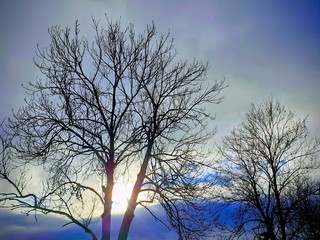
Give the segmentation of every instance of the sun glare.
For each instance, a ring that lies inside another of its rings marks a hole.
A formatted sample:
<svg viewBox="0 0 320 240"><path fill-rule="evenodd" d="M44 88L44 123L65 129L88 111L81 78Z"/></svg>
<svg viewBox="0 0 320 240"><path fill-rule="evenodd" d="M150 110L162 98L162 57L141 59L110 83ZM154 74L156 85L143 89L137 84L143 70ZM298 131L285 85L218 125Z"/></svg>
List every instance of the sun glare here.
<svg viewBox="0 0 320 240"><path fill-rule="evenodd" d="M123 214L125 211L127 207L128 201L131 195L132 190L134 185L134 182L118 182L114 184L113 194L113 198L112 213L117 214ZM144 199L142 200L147 200L148 196L146 192L142 192L144 193L140 193L138 197L138 201Z"/></svg>
<svg viewBox="0 0 320 240"><path fill-rule="evenodd" d="M134 185L135 184L131 182L125 183L123 183L120 182L115 184L113 192L113 199L112 212L118 214L124 213L126 209L128 200L130 197L132 189Z"/></svg>

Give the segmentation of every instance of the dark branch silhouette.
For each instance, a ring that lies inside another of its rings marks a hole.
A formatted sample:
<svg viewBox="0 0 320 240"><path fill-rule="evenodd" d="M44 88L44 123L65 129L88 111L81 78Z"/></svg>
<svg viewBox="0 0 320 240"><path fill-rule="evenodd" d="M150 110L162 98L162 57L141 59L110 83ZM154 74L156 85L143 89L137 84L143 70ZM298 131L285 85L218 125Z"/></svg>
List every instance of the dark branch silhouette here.
<svg viewBox="0 0 320 240"><path fill-rule="evenodd" d="M299 227L296 222L301 222L296 212L307 202L315 198L319 199L319 178L316 177L319 170L319 159L317 155L319 151L319 140L310 139L308 130L306 126L306 119L301 120L292 112L287 110L278 102L271 99L258 106L252 105L243 122L226 137L221 148L222 160L217 170L220 177L220 191L216 193L216 197L231 204L233 208L232 215L235 220L235 225L230 238L240 236L250 229L264 227L264 233L268 239L295 239L298 235Z"/></svg>
<svg viewBox="0 0 320 240"><path fill-rule="evenodd" d="M225 87L223 82L217 82L212 85L205 84L208 64L196 61L177 61L173 41L168 34L159 36L153 23L141 34L136 34L132 25L122 29L120 21L107 21L106 27L101 27L97 21L93 19L94 39L91 43L80 34L78 21L73 30L69 28L63 29L57 26L49 29L52 44L47 48L38 48L35 64L45 77L26 86L29 95L26 99L26 105L18 110L9 124L13 137L11 146L15 160L27 168L31 165L40 166L47 174L40 195L30 194L26 188L25 171L18 182L13 181L9 170L5 170L13 164L4 155L2 162L1 178L14 187L14 191L9 194L2 194L2 202L10 201L12 208L25 208L27 212L38 211L63 215L89 233L93 239L98 239L90 229L91 219L100 212L102 223L102 240L110 240L112 200L113 189L118 176L122 174L128 175L138 169L137 176L119 234L121 240L127 238L136 207L140 205L148 209L149 203L160 203L167 214L170 224L177 232L180 238L195 238L203 236L211 228L210 214L204 206L206 199L204 182L199 181L209 167L203 149L207 140L213 137L214 130L207 130L207 123L215 118L205 110L206 105L220 103L219 93ZM148 199L140 199L142 191L148 193Z"/></svg>

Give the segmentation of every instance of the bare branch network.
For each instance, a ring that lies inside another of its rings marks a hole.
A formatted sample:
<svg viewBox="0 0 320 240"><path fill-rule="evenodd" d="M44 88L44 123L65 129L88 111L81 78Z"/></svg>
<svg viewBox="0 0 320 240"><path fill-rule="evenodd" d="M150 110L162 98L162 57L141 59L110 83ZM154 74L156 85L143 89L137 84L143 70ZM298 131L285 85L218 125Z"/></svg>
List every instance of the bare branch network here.
<svg viewBox="0 0 320 240"><path fill-rule="evenodd" d="M312 139L306 126L306 119L300 119L292 112L287 110L277 101L270 99L259 105L252 105L241 124L236 128L225 138L220 150L223 157L215 169L220 178L220 188L216 190L216 197L231 205L232 212L228 217L235 220L230 239L239 238L254 229L265 229L257 235L263 239L283 239L317 239L320 235L316 226L320 220L314 213L319 213L320 195L320 183L319 174L320 164L318 156L320 148L320 143L318 139ZM305 218L309 215L310 219Z"/></svg>
<svg viewBox="0 0 320 240"><path fill-rule="evenodd" d="M93 20L93 37L90 41L80 34L80 27L77 21L73 29L56 27L49 28L51 43L47 48L38 48L35 64L45 77L25 86L28 94L24 106L14 113L13 118L1 124L0 140L0 179L5 191L0 193L0 207L19 210L27 214L40 212L46 214L59 214L68 220L65 225L74 224L80 227L94 239L111 240L111 224L114 190L120 177L135 180L118 234L118 240L127 240L137 206L142 206L156 219L177 233L179 239L198 239L210 237L236 239L244 237L263 239L319 239L320 180L318 176L319 166L319 140L310 138L305 119L300 119L292 112L287 110L277 101L270 99L258 106L252 105L242 123L225 137L220 149L221 159L211 160L206 144L215 135L215 129L208 129L208 123L214 119L214 114L206 111L207 106L221 103L220 92L226 87L223 81L209 84L206 78L208 64L196 60L178 61L171 34L159 35L153 23L147 26L143 33L135 33L133 25L122 27L120 21L107 21L106 27L101 27L99 21ZM32 178L32 169L41 169L44 173L41 185ZM166 214L167 221L152 211L151 204L159 204ZM101 233L97 234L92 228L93 220L98 218L101 223ZM229 217L232 223L226 227L223 217ZM221 225L223 232L216 232Z"/></svg>
<svg viewBox="0 0 320 240"><path fill-rule="evenodd" d="M80 34L80 25L76 22L74 29L55 27L48 29L51 40L49 48L38 48L35 63L44 77L26 86L28 94L25 105L18 110L10 120L8 133L3 134L0 178L13 187L11 192L1 194L1 204L12 209L25 209L26 213L39 211L46 214L51 213L62 215L82 228L94 239L99 239L89 226L94 216L101 215L101 239L105 240L110 239L112 200L113 189L118 176L123 174L127 176L137 168L138 172L119 233L118 239L127 239L136 206L141 205L148 209L151 203L160 203L167 214L170 226L175 229L181 239L197 239L206 235L212 226L213 212L209 212L205 203L209 201L204 193L209 184L199 181L205 175L209 166L204 151L205 143L214 135L214 130L208 130L207 123L215 118L204 109L209 104L217 104L221 102L220 92L225 86L223 81L208 85L205 80L209 64L196 61L177 61L173 41L169 34L159 35L154 24L149 24L143 33L136 34L132 25L123 28L119 21L108 21L106 27L101 27L98 21L93 20L94 39L92 43ZM42 193L29 193L27 172L23 170L33 165L40 166L48 173L42 184ZM14 172L18 169L22 169L21 175L16 180ZM10 145L5 141L6 137L11 138Z"/></svg>

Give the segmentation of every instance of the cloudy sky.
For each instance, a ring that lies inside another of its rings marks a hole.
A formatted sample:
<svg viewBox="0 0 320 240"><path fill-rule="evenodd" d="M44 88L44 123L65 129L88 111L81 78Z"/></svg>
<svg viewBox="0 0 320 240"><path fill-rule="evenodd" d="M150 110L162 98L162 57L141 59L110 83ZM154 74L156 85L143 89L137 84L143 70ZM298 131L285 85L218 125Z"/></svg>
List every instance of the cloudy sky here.
<svg viewBox="0 0 320 240"><path fill-rule="evenodd" d="M143 30L148 23L154 21L160 33L166 33L170 28L180 58L208 61L211 66L207 76L209 82L219 81L225 78L229 86L222 94L226 97L222 103L207 110L217 112L217 120L213 123L218 129L217 141L237 125L252 103L258 103L270 97L277 98L286 106L302 117L308 116L308 125L313 135L320 136L320 78L320 2L316 0L201 0L197 1L169 0L55 0L29 0L0 1L0 97L0 121L10 114L12 110L22 105L25 94L21 85L42 77L34 65L32 60L35 55L36 46L45 47L49 45L48 27L55 25L72 27L78 19L83 35L91 34L91 17L104 21L105 15L117 19L121 16L123 25L133 23L137 31ZM0 239L9 232L26 230L25 226L31 226L31 218L22 218L18 223L16 216L3 211L0 222L16 221L13 229L9 223L6 228L0 227ZM43 229L48 232L53 230L47 225ZM44 220L40 225L45 226Z"/></svg>

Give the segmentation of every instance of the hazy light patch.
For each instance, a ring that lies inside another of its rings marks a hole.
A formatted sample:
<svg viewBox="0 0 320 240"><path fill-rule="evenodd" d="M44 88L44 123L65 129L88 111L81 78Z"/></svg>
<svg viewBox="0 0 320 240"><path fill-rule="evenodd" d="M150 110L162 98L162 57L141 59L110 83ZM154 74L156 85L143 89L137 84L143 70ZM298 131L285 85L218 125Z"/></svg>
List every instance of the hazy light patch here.
<svg viewBox="0 0 320 240"><path fill-rule="evenodd" d="M115 214L123 214L125 211L133 189L136 179L137 174L139 171L139 166L135 164L132 164L129 171L124 172L120 164L118 171L116 172L123 172L116 179L113 191L113 199L112 212ZM140 192L137 201L149 200L148 193L146 192ZM149 203L149 206L156 204L157 203ZM141 207L139 204L137 207Z"/></svg>
<svg viewBox="0 0 320 240"><path fill-rule="evenodd" d="M133 189L134 183L132 182L117 182L114 187L113 194L113 199L112 212L116 214L123 213L124 213L127 207L127 204L129 199L131 195L132 187Z"/></svg>

